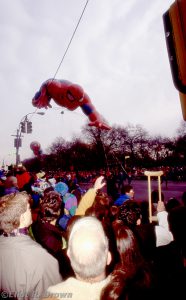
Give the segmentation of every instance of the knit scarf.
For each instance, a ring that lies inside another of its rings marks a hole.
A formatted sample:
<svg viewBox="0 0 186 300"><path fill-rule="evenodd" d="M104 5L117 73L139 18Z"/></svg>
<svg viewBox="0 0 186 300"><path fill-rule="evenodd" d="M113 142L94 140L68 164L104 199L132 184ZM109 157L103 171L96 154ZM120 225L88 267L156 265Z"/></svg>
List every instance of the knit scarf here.
<svg viewBox="0 0 186 300"><path fill-rule="evenodd" d="M11 233L1 232L0 235L3 235L5 237L12 237L24 235L28 235L28 228L26 227L24 228L20 228L14 229Z"/></svg>

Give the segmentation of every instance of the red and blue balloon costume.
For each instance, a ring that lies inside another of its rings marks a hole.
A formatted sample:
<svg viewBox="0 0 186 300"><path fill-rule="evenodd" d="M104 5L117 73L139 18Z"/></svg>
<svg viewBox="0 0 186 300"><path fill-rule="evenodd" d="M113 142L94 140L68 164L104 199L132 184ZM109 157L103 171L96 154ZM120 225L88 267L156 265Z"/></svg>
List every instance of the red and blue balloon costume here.
<svg viewBox="0 0 186 300"><path fill-rule="evenodd" d="M53 99L55 103L72 111L80 106L85 115L87 115L90 121L88 125L93 126L103 129L108 130L112 128L104 122L99 114L96 110L91 101L89 97L84 91L82 87L76 84L74 84L66 80L49 79L43 83L39 91L35 95L32 101L33 106L40 108L46 108L51 107L50 100Z"/></svg>

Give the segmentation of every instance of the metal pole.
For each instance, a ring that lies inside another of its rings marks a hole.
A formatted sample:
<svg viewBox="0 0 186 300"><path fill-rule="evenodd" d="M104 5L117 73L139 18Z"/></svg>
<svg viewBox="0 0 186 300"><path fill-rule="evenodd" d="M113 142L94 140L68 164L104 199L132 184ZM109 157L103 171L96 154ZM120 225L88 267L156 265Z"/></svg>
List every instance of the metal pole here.
<svg viewBox="0 0 186 300"><path fill-rule="evenodd" d="M19 133L19 129L17 129L17 133L16 138L17 139L16 146L16 167L20 162L19 148L21 147L21 130Z"/></svg>
<svg viewBox="0 0 186 300"><path fill-rule="evenodd" d="M20 164L19 163L19 131L17 128L16 142L16 165Z"/></svg>
<svg viewBox="0 0 186 300"><path fill-rule="evenodd" d="M14 146L16 149L16 164L17 166L20 162L19 148L21 147L21 137L22 139L21 132L22 134L21 127L21 122L26 122L28 121L27 116L31 114L33 115L34 114L44 115L46 113L42 112L32 112L34 113L29 113L24 116L21 120L19 124L19 129L18 127L16 135L11 135L16 137L16 141Z"/></svg>

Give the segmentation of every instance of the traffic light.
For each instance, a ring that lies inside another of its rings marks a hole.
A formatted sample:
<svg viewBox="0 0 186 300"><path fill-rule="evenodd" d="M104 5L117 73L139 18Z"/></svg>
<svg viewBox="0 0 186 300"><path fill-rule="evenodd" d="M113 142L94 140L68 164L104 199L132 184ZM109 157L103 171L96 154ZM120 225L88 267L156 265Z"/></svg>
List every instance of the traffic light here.
<svg viewBox="0 0 186 300"><path fill-rule="evenodd" d="M22 133L26 133L26 127L25 122L21 122L20 125L21 123L21 131Z"/></svg>
<svg viewBox="0 0 186 300"><path fill-rule="evenodd" d="M176 88L179 92L180 99L183 118L186 122L186 0L176 0L164 14L163 17L164 26L167 48L171 70L173 81Z"/></svg>
<svg viewBox="0 0 186 300"><path fill-rule="evenodd" d="M33 122L29 121L27 123L27 133L32 133L32 123Z"/></svg>

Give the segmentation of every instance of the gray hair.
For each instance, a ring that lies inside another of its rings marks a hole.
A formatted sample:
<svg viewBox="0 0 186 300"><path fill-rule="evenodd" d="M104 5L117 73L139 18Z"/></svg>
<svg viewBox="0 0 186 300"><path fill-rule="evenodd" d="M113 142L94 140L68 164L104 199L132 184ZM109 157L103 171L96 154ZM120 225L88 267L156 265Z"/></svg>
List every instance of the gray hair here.
<svg viewBox="0 0 186 300"><path fill-rule="evenodd" d="M6 196L1 197L0 202L0 230L6 233L10 233L11 232L15 229L19 227L20 223L20 218L22 214L26 212L27 208L27 205L30 199L30 196L25 192L16 192L18 193L13 193L5 195Z"/></svg>
<svg viewBox="0 0 186 300"><path fill-rule="evenodd" d="M105 269L107 263L108 247L108 240L103 229L102 225L100 221L94 217L83 217L75 222L70 233L68 244L68 252L72 267L75 273L79 275L83 279L89 279L94 278L100 275Z"/></svg>

